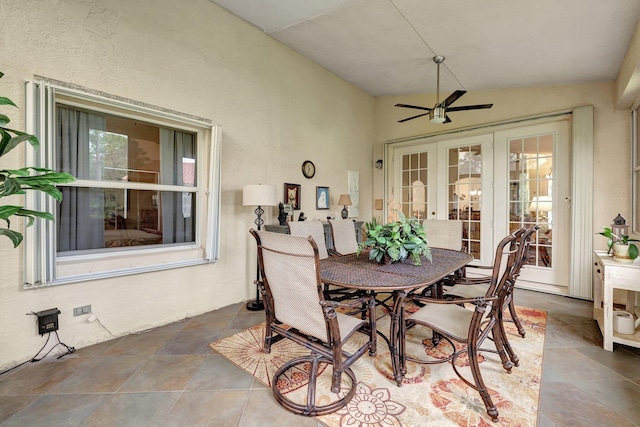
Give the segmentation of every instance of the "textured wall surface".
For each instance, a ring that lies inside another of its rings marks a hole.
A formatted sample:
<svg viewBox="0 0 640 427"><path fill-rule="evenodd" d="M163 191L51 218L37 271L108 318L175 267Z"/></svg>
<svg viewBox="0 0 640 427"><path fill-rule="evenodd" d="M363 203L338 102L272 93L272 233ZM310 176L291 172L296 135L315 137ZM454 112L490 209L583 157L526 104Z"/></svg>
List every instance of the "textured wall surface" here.
<svg viewBox="0 0 640 427"><path fill-rule="evenodd" d="M339 214L338 195L347 191L348 170L360 171L361 219L371 218L372 143L374 139L374 99L206 0L68 0L55 2L8 0L0 2L0 70L6 74L0 82L1 95L10 97L20 106L20 110L3 109L17 128L24 129L24 82L38 75L213 120L223 128L222 163L221 261L201 266L31 290L22 290L22 248L13 249L8 239L0 240L2 263L0 278L0 317L4 326L0 331L0 367L10 367L35 355L45 340L36 333L35 318L24 313L57 307L61 310L59 338L69 345L80 347L112 338L96 323L88 323L85 316L73 317L72 308L89 304L102 323L116 335L147 329L254 297L255 244L247 230L254 225L253 208L242 206L242 185L259 183L276 185L280 199L284 182L302 184L301 209L310 220ZM315 186L331 187L331 211L315 209ZM301 163L307 159L314 161L318 173L309 181L302 176ZM22 166L24 153L17 153L2 162L0 167ZM266 212L266 223L277 223L277 207Z"/></svg>

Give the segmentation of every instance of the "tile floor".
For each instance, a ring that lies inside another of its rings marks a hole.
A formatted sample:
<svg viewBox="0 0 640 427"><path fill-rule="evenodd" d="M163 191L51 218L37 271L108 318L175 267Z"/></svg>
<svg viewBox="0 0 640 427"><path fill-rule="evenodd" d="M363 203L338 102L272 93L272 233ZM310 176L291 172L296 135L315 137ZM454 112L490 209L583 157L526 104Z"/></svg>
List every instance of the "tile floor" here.
<svg viewBox="0 0 640 427"><path fill-rule="evenodd" d="M314 420L292 415L277 405L268 389L218 354L213 353L206 344L263 321L264 312L249 312L240 303L143 333L130 335L82 349L59 360L49 359L25 365L0 376L0 426L285 426L319 426ZM640 350L617 345L613 353L601 349L601 335L591 316L591 302L519 290L515 292L517 305L548 310L548 325L546 337L538 425L543 427L566 426L640 426Z"/></svg>

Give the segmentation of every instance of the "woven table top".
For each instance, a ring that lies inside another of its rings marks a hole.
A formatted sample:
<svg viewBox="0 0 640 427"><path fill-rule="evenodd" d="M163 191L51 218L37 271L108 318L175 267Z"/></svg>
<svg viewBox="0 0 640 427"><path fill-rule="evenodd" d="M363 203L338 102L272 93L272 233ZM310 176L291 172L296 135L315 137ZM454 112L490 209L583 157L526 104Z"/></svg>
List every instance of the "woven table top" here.
<svg viewBox="0 0 640 427"><path fill-rule="evenodd" d="M431 248L433 262L423 257L421 266L414 266L410 258L402 262L389 264L379 264L368 259L368 252L362 252L359 256L355 254L328 258L320 261L321 282L328 284L357 289L376 290L389 290L412 289L433 284L448 275L463 267L474 259L468 254L458 251L436 248Z"/></svg>

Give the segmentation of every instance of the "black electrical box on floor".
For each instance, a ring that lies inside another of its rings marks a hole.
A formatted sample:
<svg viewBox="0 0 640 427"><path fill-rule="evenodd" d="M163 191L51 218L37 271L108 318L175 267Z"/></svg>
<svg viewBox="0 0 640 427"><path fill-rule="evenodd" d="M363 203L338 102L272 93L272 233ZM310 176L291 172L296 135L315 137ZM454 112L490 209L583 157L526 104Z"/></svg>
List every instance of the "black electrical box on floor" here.
<svg viewBox="0 0 640 427"><path fill-rule="evenodd" d="M38 326L38 331L41 336L48 332L52 332L58 330L58 316L61 312L56 308L42 311L36 313Z"/></svg>

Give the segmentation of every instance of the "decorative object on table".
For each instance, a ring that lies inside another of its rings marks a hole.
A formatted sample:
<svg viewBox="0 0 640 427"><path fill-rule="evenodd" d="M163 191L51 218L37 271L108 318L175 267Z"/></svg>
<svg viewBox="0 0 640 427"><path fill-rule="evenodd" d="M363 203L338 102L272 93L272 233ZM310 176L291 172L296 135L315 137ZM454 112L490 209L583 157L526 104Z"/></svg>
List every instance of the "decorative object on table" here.
<svg viewBox="0 0 640 427"><path fill-rule="evenodd" d="M56 184L75 181L74 177L68 173L41 168L27 167L15 170L0 170L0 182L2 182L2 190L0 194L0 198L16 195L24 194L26 189L40 191L58 201L62 201L62 192L56 188ZM39 218L54 221L54 216L49 212L26 209L21 206L9 205L2 205L0 211L0 219L6 223L7 228L0 228L0 235L4 235L12 241L14 248L19 246L23 239L23 234L10 228L10 217L19 216L26 218L26 226L28 227L34 224L35 219ZM26 140L35 150L39 150L39 141L36 136L23 133L6 127L10 120L4 114L0 114L0 131L2 135L2 141L0 145L0 156L4 156ZM8 105L18 108L11 100L5 97L0 97L0 105ZM5 74L0 71L0 79ZM35 175L30 174L35 171Z"/></svg>
<svg viewBox="0 0 640 427"><path fill-rule="evenodd" d="M316 210L328 210L330 206L330 200L329 187L316 187Z"/></svg>
<svg viewBox="0 0 640 427"><path fill-rule="evenodd" d="M279 203L277 201L276 190L274 186L257 184L259 185L243 185L243 206L257 206L254 212L256 215L254 222L258 230L260 230L265 221L261 218L264 213L263 206L275 206ZM256 297L255 301L247 302L246 306L248 310L255 311L262 310L264 309L264 305L260 298L260 294L257 285L261 278L259 264L259 260L257 260L256 289Z"/></svg>
<svg viewBox="0 0 640 427"><path fill-rule="evenodd" d="M315 166L310 160L307 160L303 162L302 167L302 172L305 178L310 179L314 176L316 171Z"/></svg>
<svg viewBox="0 0 640 427"><path fill-rule="evenodd" d="M301 186L297 184L284 183L284 203L292 205L293 210L300 210L300 198Z"/></svg>
<svg viewBox="0 0 640 427"><path fill-rule="evenodd" d="M305 221L307 219L304 213L302 212L300 212L298 219L298 221Z"/></svg>
<svg viewBox="0 0 640 427"><path fill-rule="evenodd" d="M286 203L284 204L283 204L285 212L287 213L286 221L293 221L294 213L293 205L291 204ZM286 224L281 224L284 225Z"/></svg>
<svg viewBox="0 0 640 427"><path fill-rule="evenodd" d="M421 254L431 261L431 253L421 221L414 217L407 218L401 211L397 211L397 220L386 224L377 224L377 221L371 223L367 223L366 240L358 245L358 254L367 249L369 258L378 262L387 264L404 261L410 256L414 265L421 265Z"/></svg>
<svg viewBox="0 0 640 427"><path fill-rule="evenodd" d="M351 205L349 209L349 215L352 217L359 217L359 171L348 171L348 193L350 197L351 201Z"/></svg>
<svg viewBox="0 0 640 427"><path fill-rule="evenodd" d="M619 214L613 221L611 228L605 227L603 232L596 233L608 237L608 254L612 253L615 260L622 262L632 262L638 257L639 251L637 246L631 242L636 242L640 240L629 238L628 233L629 226L626 224L626 220Z"/></svg>
<svg viewBox="0 0 640 427"><path fill-rule="evenodd" d="M344 206L341 212L341 215L342 219L347 219L349 215L349 212L347 206L351 206L352 202L350 196L347 194L341 194L339 198L338 205L342 205Z"/></svg>
<svg viewBox="0 0 640 427"><path fill-rule="evenodd" d="M279 225L286 225L287 219L288 214L283 203L281 201L279 204L279 216L278 214Z"/></svg>

